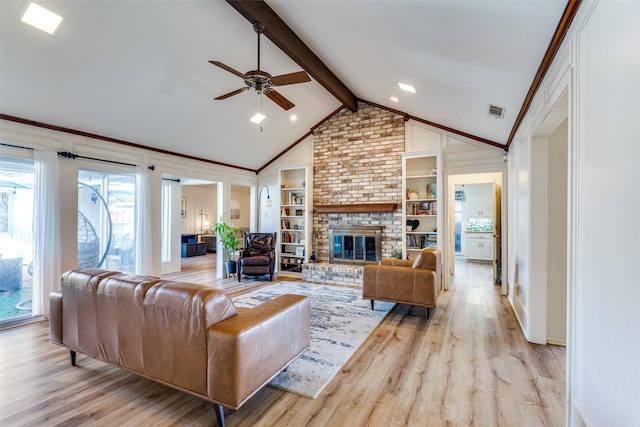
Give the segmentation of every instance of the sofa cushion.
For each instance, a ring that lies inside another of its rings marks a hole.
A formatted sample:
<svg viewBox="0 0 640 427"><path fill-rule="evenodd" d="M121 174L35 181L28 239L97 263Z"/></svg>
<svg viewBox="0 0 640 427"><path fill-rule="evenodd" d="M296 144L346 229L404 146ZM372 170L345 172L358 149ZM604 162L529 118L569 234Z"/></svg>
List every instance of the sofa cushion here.
<svg viewBox="0 0 640 427"><path fill-rule="evenodd" d="M270 257L267 255L255 255L257 256L253 256L246 258L242 258L242 262L243 266L268 266L270 263Z"/></svg>

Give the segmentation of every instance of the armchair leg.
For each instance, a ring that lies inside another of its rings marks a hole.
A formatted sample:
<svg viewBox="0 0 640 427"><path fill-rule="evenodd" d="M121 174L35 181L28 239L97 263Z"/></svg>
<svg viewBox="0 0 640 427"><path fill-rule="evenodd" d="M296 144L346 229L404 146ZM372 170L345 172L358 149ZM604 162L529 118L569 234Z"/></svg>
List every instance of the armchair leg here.
<svg viewBox="0 0 640 427"><path fill-rule="evenodd" d="M76 352L72 350L70 350L70 354L71 364L72 366L76 366Z"/></svg>
<svg viewBox="0 0 640 427"><path fill-rule="evenodd" d="M218 425L220 427L225 427L224 409L221 405L215 404L214 403L214 408Z"/></svg>
<svg viewBox="0 0 640 427"><path fill-rule="evenodd" d="M374 301L372 298L370 302L371 302L371 309L374 310Z"/></svg>
<svg viewBox="0 0 640 427"><path fill-rule="evenodd" d="M427 319L429 319L430 313L430 309L431 308L427 307L426 316Z"/></svg>

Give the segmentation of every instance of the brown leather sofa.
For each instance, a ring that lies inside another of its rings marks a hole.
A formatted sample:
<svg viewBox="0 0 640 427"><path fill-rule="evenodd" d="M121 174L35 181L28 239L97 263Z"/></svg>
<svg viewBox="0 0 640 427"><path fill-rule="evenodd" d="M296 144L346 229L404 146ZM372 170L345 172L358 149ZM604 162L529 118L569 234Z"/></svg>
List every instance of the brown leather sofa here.
<svg viewBox="0 0 640 427"><path fill-rule="evenodd" d="M365 265L363 276L363 299L371 299L371 306L373 310L375 300L386 301L426 307L428 319L430 311L435 305L437 298L442 290L441 253L438 249L428 248L421 251L415 260L385 259L381 260L378 265Z"/></svg>
<svg viewBox="0 0 640 427"><path fill-rule="evenodd" d="M78 352L214 403L219 427L225 424L223 406L236 410L310 346L310 304L307 297L289 294L270 300L254 308L236 308L226 293L203 285L166 281L154 277L131 275L97 269L67 271L61 278L62 291L50 293L50 340L71 350L71 364L75 365Z"/></svg>

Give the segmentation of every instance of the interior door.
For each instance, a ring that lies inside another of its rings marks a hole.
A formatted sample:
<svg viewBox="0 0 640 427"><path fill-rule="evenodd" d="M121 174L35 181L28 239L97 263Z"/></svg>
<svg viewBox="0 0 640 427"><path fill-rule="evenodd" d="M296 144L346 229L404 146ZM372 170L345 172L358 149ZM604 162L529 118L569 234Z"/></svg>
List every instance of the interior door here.
<svg viewBox="0 0 640 427"><path fill-rule="evenodd" d="M493 216L494 222L493 245L493 272L494 282L497 286L502 284L502 263L501 232L501 186L495 182L493 184Z"/></svg>

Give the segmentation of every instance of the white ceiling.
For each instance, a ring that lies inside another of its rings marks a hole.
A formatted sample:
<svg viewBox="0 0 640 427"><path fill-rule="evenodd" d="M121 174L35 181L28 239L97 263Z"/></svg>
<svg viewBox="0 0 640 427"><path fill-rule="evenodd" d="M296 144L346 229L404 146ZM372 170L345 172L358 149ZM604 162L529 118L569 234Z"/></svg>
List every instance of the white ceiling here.
<svg viewBox="0 0 640 427"><path fill-rule="evenodd" d="M268 117L260 127L247 120L262 107L260 97L248 91L219 102L212 98L245 86L240 78L208 63L216 59L243 73L256 68L256 35L250 23L224 1L44 1L38 2L65 17L62 28L53 37L21 22L17 14L26 2L4 0L0 2L0 113L256 170L304 135L341 104L316 81L277 88L297 106L286 112L264 97L262 110ZM365 1L296 1L270 0L266 2L340 79L359 98L405 112L414 116L503 144L507 139L567 2L510 0L438 1L371 0ZM299 66L273 45L266 37L262 37L261 68L274 76L301 70ZM506 107L505 119L495 119L486 114L490 103ZM418 93L413 95L398 90L397 81L414 84ZM295 122L288 121L291 112L300 118ZM397 104L388 99L391 95L401 98Z"/></svg>

